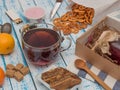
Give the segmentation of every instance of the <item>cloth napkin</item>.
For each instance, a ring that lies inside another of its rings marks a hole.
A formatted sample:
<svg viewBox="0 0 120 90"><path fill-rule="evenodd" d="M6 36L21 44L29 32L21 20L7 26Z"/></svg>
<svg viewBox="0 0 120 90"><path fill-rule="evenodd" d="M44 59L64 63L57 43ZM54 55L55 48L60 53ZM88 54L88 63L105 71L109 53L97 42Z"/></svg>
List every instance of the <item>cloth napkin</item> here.
<svg viewBox="0 0 120 90"><path fill-rule="evenodd" d="M95 16L94 16L92 25L96 24L98 22L102 19L108 14L112 12L120 9L120 0L71 0L72 2L70 3L75 3L89 7L90 7L94 8L95 12Z"/></svg>

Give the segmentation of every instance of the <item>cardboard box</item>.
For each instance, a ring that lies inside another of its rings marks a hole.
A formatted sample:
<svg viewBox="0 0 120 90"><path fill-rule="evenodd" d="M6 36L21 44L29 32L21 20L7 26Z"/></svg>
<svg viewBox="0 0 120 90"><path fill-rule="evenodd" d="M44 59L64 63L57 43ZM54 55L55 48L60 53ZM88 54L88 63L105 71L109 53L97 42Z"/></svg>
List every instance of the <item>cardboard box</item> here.
<svg viewBox="0 0 120 90"><path fill-rule="evenodd" d="M84 59L85 60L86 60L92 64L96 67L110 75L119 80L120 80L120 66L111 62L112 61L108 60L105 58L96 53L90 49L86 46L85 45L86 41L87 43L88 37L91 33L92 32L98 27L102 27L102 26L106 25L115 29L119 31L120 31L120 24L119 20L116 21L115 19L111 18L112 17L108 15L107 17L102 20L97 24L90 29L77 39L76 43L76 47L75 54L80 57Z"/></svg>

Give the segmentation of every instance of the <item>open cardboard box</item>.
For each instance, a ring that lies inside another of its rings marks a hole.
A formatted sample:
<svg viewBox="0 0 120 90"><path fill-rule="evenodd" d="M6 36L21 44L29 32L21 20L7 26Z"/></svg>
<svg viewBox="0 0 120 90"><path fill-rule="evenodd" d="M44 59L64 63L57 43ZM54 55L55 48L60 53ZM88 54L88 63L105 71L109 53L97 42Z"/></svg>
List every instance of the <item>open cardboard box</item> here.
<svg viewBox="0 0 120 90"><path fill-rule="evenodd" d="M86 60L92 64L96 67L110 75L119 80L120 80L120 66L116 64L115 64L109 60L108 60L105 58L96 53L90 49L86 46L85 45L86 41L87 42L88 37L91 33L92 32L96 29L94 28L101 27L104 25L110 26L110 27L114 28L120 32L120 21L115 19L111 18L111 16L108 16L102 20L97 24L90 29L77 39L76 43L76 47L75 54L80 57L84 59L85 60Z"/></svg>

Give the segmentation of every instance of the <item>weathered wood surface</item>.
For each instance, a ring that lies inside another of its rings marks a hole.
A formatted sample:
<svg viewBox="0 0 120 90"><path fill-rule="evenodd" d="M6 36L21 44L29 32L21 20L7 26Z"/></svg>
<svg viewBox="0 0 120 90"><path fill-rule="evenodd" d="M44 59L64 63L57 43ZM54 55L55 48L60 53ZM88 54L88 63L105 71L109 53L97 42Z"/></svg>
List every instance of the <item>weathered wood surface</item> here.
<svg viewBox="0 0 120 90"><path fill-rule="evenodd" d="M41 84L36 78L36 75L40 73L49 66L45 66L37 67L33 65L26 59L22 50L21 43L21 39L19 30L25 23L29 23L28 22L25 18L23 12L24 14L24 10L32 6L39 6L44 8L46 12L45 20L43 21L47 22L51 22L51 20L49 18L50 12L52 9L55 2L55 0L0 0L0 24L4 24L6 22L10 22L12 25L12 34L15 40L15 47L14 52L9 55L0 55L0 67L2 67L6 72L6 68L5 68L7 64L11 64L15 65L20 62L21 64L22 62L25 66L29 66L30 70L30 74L26 75L22 81L21 82L17 82L15 79L11 78L5 78L5 82L2 88L0 88L0 90L49 90ZM75 45L76 39L85 31L80 31L77 35L72 34L68 36L72 39L72 45L70 49L66 51L60 53L58 57L56 62L52 64L59 66L66 67L69 63L74 61L77 57L74 55L75 49ZM19 24L15 24L15 23L11 21L5 13L6 10L8 10L11 9L15 10L15 12L17 12L22 19L23 21L23 23ZM66 7L67 7L69 3L67 0L63 0L63 2L60 9L57 12L55 16L56 17L58 17L65 13L67 11ZM88 65L92 68L90 69L96 72L95 73L101 76L101 75L99 70L95 68L90 65ZM85 76L90 79L90 76L85 73L83 73L84 75L82 76L86 77ZM117 82L115 81L117 80L113 79L113 83ZM106 76L103 72L102 75ZM116 89L114 90L118 90L120 89ZM119 86L119 83L118 84Z"/></svg>

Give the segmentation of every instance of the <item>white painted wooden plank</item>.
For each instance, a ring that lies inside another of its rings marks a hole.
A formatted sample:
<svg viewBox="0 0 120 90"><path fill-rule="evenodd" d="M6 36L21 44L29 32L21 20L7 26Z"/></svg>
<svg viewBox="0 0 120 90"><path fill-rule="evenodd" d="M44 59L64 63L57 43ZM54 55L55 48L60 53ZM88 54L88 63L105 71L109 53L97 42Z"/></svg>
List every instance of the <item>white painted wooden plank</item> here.
<svg viewBox="0 0 120 90"><path fill-rule="evenodd" d="M19 0L20 3L23 9L27 9L28 8L32 6L36 6L35 5L33 0ZM24 8L24 7L25 7L26 8Z"/></svg>
<svg viewBox="0 0 120 90"><path fill-rule="evenodd" d="M68 48L68 50L61 53L64 59L67 64L67 65L71 62L72 62L76 59L75 52L75 43L74 45L75 39L74 42L72 38L74 37L71 38L72 42L72 46L71 46L69 50ZM61 6L59 10L57 12L54 18L61 16L68 11L67 10L66 8L68 7L68 6L65 1L64 1ZM55 0L51 0L51 2L54 6L55 3ZM69 37L70 37L70 36L69 35ZM69 53L68 54L68 52L69 52Z"/></svg>
<svg viewBox="0 0 120 90"><path fill-rule="evenodd" d="M41 7L44 8L47 16L45 16L45 19L44 19L46 23L51 23L50 19L47 18L50 16L50 13L53 7L52 3L51 2L50 4L51 0L43 0L45 1L41 0L34 0L36 3L36 5ZM62 58L59 60L61 64L62 62L64 66L64 64Z"/></svg>
<svg viewBox="0 0 120 90"><path fill-rule="evenodd" d="M43 7L46 7L47 6L46 12L47 11L50 11L49 8L50 10L49 5L48 1L44 2L46 1L44 1L43 0L41 4L36 3L41 6L43 5ZM25 5L29 5L27 4L22 4L25 6L22 6L25 11L26 7L29 7ZM25 3L21 0L20 2L23 3ZM32 6L31 4L30 6ZM47 10L47 9L48 9L49 10Z"/></svg>
<svg viewBox="0 0 120 90"><path fill-rule="evenodd" d="M18 63L24 63L22 64L26 65L22 56L22 54L17 40L15 36L14 36L15 44L16 44L15 47L14 52L12 53L8 56L9 55L4 56L6 64L10 64L10 63L14 65L16 65ZM20 90L25 87L29 88L27 89L30 90L30 88L34 89L34 86L32 85L34 85L31 78L30 74L25 76L23 81L19 83L15 80L13 79L9 79L11 80L12 86L14 89L14 90L18 90L16 89ZM14 34L13 34L12 35L16 35Z"/></svg>
<svg viewBox="0 0 120 90"><path fill-rule="evenodd" d="M41 88L42 90L46 90L45 86L44 88L43 85L39 85L41 84L37 82L36 78L35 78L37 74L42 72L44 69L44 67L36 67L30 63L28 61L28 64L32 73L33 78L37 87L37 89ZM26 5L28 5L27 2L25 5L24 1L21 0L20 2L23 8L24 11L26 8L27 7L27 8L30 7ZM19 41L21 41L19 35L20 34L17 30L16 32L19 39ZM62 64L58 62L61 61L61 60L58 61L54 63L57 63L58 66ZM29 4L30 6L33 6L33 3L31 2L29 0ZM15 29L19 29L21 27L17 26L16 25ZM30 3L32 3L32 5L30 5ZM58 58L60 58L59 56ZM24 3L24 4L23 5L23 3Z"/></svg>
<svg viewBox="0 0 120 90"><path fill-rule="evenodd" d="M7 78L6 77L3 85L3 89L5 90L10 89L8 90L12 90L11 83L10 85L10 80ZM2 18L4 18L3 15L4 10L3 12L4 8L2 1L0 1L0 24L3 24ZM4 71L5 73L6 68L5 67L5 63L4 59L2 55L0 55L0 66ZM2 89L1 88L1 90L2 90Z"/></svg>
<svg viewBox="0 0 120 90"><path fill-rule="evenodd" d="M38 7L39 6L40 6L44 8L47 13L46 12L47 16L46 15L45 20L46 22L50 20L48 20L49 14L53 6L51 7L50 3L47 3L51 1L47 0L45 1L40 1L36 2ZM64 63L61 58L62 57L58 57L58 61L54 64L58 66L62 66L65 67L63 66L64 64ZM47 20L46 21L46 19L47 19Z"/></svg>
<svg viewBox="0 0 120 90"><path fill-rule="evenodd" d="M43 8L44 8L45 12L46 12L45 19L44 19L46 23L49 23L50 21L49 16L51 11L53 7L53 6L50 2L52 1L48 0L43 0L45 1L41 0L34 0L37 6L39 6ZM55 63L54 64L58 66L63 66L64 68L65 64L62 59L61 57L57 57L59 58L57 62Z"/></svg>
<svg viewBox="0 0 120 90"><path fill-rule="evenodd" d="M69 4L70 6L70 3L66 0L62 3L62 4L60 8L57 12L58 15L55 16L55 18L59 16L61 16L67 12L68 11L69 11L67 8ZM74 41L76 41L77 38L81 36L81 34L85 33L82 31L84 30L80 30L77 34L73 34L73 32L71 35ZM54 5L55 1L55 0L51 0L51 1Z"/></svg>
<svg viewBox="0 0 120 90"><path fill-rule="evenodd" d="M72 45L70 49L66 51L62 52L62 55L66 63L68 64L70 61L75 59L74 53L75 45L73 43L75 42L72 42ZM48 13L49 15L52 9L54 4L55 4L55 0L46 0L42 1L38 0L34 0L37 2L37 6L38 5L45 8L45 9L45 10L50 10L46 12L50 12ZM58 15L61 15L66 12L66 8L67 6L65 2L63 2L60 8L55 16L55 18L60 16ZM51 21L47 18L47 20L45 17L45 21L47 22L49 22ZM49 4L47 4L45 3L49 2ZM46 8L48 8L50 9L46 9ZM68 54L69 51L69 56ZM50 6L51 5L53 6ZM52 23L52 20L51 22Z"/></svg>
<svg viewBox="0 0 120 90"><path fill-rule="evenodd" d="M35 75L32 76L36 76L37 73L36 72L40 73L44 69L44 66L43 69L42 69L39 67L39 68L36 68L36 67L30 64L29 65L32 70L31 71L34 71L35 73L34 73ZM24 1L23 0L20 0L20 3L21 1L23 2L21 3L22 7L26 7L24 9L28 8L29 6L33 6L33 2L30 1L29 2L27 1L27 2L25 2L25 4L23 3ZM57 63L56 65L60 66L59 65L61 66L61 65L63 65L63 64L61 64L61 59L58 60L58 62L56 62ZM17 26L14 24L15 27L14 28L15 28L15 30L19 29L21 27ZM17 35L19 39L20 40L19 32L18 31L16 31ZM61 58L61 57L58 57L58 58ZM46 5L47 3L45 4ZM32 4L31 3L32 3ZM27 5L26 4L27 4ZM60 62L59 61L60 61ZM59 63L58 63L59 62ZM34 70L35 70L35 71ZM42 89L43 90L43 89Z"/></svg>
<svg viewBox="0 0 120 90"><path fill-rule="evenodd" d="M21 64L22 62L25 66L26 64L23 57L22 56L21 49L20 51L19 43L15 34L13 30L12 34L14 38L15 42L15 47L14 52L9 55L5 55L4 57L6 64L12 63L11 64L15 65L20 62ZM30 90L34 90L35 88L30 74L29 74L25 76L23 81L19 82L18 82L14 79L10 79L12 86L13 89L14 87L14 90L24 90L22 89ZM2 17L3 23L6 22L10 22L8 18L5 14L4 12L3 15L3 19ZM8 2L6 2L4 0L3 5L4 5Z"/></svg>
<svg viewBox="0 0 120 90"><path fill-rule="evenodd" d="M33 0L19 0L20 3L22 8L24 9L22 10L26 10L26 9L31 7L34 6L35 6L35 4Z"/></svg>

